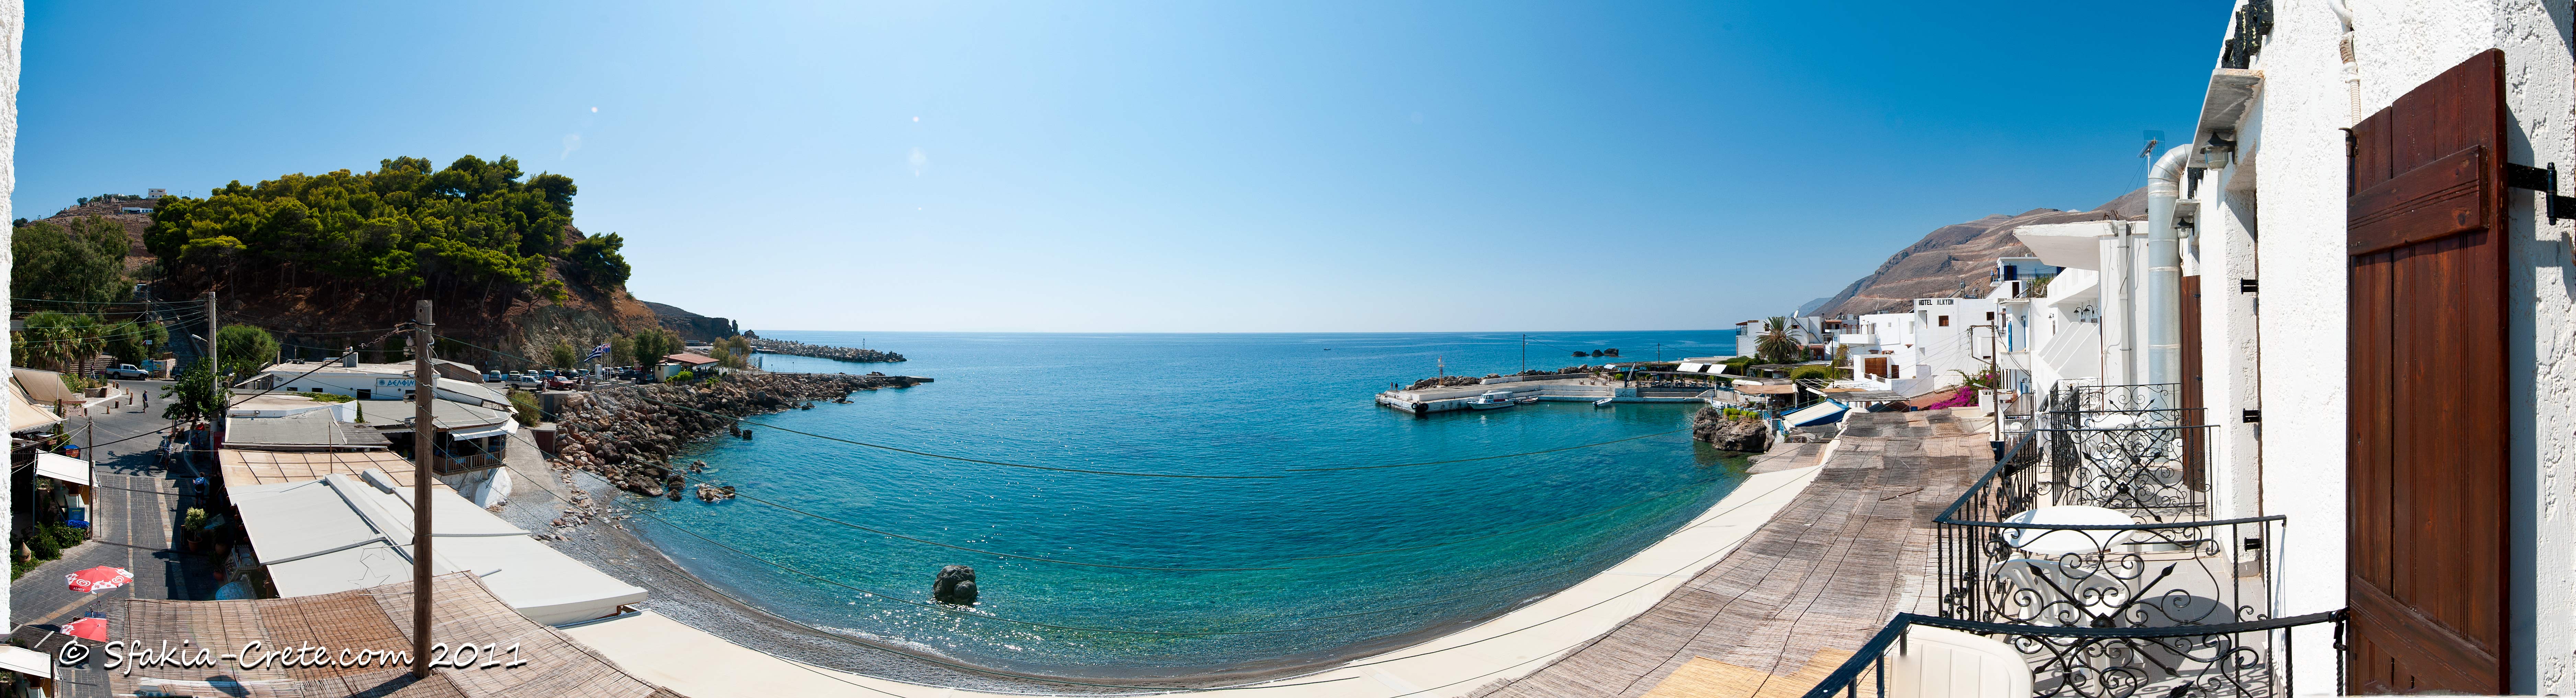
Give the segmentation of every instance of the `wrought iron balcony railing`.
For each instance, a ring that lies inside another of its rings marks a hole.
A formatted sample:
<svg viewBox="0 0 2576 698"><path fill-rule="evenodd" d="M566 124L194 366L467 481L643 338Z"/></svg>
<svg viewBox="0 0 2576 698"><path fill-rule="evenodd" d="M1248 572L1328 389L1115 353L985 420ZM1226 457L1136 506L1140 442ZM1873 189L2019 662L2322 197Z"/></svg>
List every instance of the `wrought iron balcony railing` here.
<svg viewBox="0 0 2576 698"><path fill-rule="evenodd" d="M2022 695L2055 698L2129 698L2141 696L2296 696L2293 632L2307 626L2330 626L2335 644L2342 644L2345 611L2228 624L2161 628L2081 628L2004 625L1901 613L1850 659L1805 694L1806 698L1948 695ZM2329 691L2339 692L2343 677L2339 662Z"/></svg>
<svg viewBox="0 0 2576 698"><path fill-rule="evenodd" d="M2052 390L2040 413L2041 453L2047 463L2043 486L2047 504L2093 506L2122 511L2145 521L2171 522L2204 519L2209 515L2205 429L2199 408L2183 408L2178 385L2065 385Z"/></svg>
<svg viewBox="0 0 2576 698"><path fill-rule="evenodd" d="M2219 694L2273 696L2285 693L2290 628L2332 622L2340 638L2341 611L2278 619L2266 577L2285 516L2210 520L2198 426L2176 402L2173 386L2076 386L2053 391L2036 418L2017 424L2007 419L2009 447L1988 471L1934 520L1938 617L1903 614L1811 696L1862 695L1923 695L1928 663L1951 663L1939 672L1986 671L2027 695L2120 698L2139 695ZM1906 655L1908 641L1938 648L1923 658Z"/></svg>

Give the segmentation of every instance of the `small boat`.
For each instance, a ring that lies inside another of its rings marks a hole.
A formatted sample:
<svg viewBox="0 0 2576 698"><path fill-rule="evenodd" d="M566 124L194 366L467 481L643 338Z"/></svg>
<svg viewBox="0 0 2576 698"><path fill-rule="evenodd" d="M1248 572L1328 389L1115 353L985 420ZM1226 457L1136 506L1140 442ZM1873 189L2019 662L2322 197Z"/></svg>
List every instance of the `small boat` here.
<svg viewBox="0 0 2576 698"><path fill-rule="evenodd" d="M1510 391L1495 390L1486 392L1467 403L1470 408L1476 410L1485 410L1511 407L1519 403L1512 399Z"/></svg>
<svg viewBox="0 0 2576 698"><path fill-rule="evenodd" d="M1539 402L1539 397L1524 397L1516 398L1512 401L1518 404L1534 404Z"/></svg>
<svg viewBox="0 0 2576 698"><path fill-rule="evenodd" d="M1593 406L1596 408L1608 407L1613 403L1615 398L1609 397L1605 397L1593 402Z"/></svg>

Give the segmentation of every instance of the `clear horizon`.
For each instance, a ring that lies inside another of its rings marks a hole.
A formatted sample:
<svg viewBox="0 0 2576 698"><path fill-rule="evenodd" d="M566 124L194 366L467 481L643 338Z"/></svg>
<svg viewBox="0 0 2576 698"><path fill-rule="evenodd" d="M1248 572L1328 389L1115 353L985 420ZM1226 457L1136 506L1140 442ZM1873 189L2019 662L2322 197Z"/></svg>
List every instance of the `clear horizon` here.
<svg viewBox="0 0 2576 698"><path fill-rule="evenodd" d="M18 217L42 218L84 196L165 188L183 196L292 173L374 169L386 157L516 156L526 170L574 177L576 226L626 237L635 296L757 327L801 326L865 332L1230 333L1468 332L1545 318L1574 332L1726 327L1832 294L1939 225L2039 208L2090 209L2142 183L2141 132L2189 133L2227 4L2203 1L2150 14L2115 7L2049 6L1980 14L1885 1L1852 5L1638 5L1614 14L1548 4L1215 6L1164 2L1101 6L906 4L731 7L467 4L440 6L42 4L28 8L14 201Z"/></svg>

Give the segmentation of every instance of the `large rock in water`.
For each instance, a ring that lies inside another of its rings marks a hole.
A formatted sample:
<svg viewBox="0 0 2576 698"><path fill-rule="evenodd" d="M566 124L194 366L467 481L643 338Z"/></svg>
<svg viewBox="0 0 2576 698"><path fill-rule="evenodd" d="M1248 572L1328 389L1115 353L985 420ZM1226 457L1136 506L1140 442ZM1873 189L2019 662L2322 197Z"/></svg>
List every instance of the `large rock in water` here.
<svg viewBox="0 0 2576 698"><path fill-rule="evenodd" d="M972 605L977 600L978 592L975 581L975 572L971 567L962 565L946 565L938 574L934 585L933 598L937 603L961 605Z"/></svg>
<svg viewBox="0 0 2576 698"><path fill-rule="evenodd" d="M1770 429L1761 419L1750 416L1730 419L1717 407L1705 407L1693 416L1692 438L1710 443L1713 447L1723 450L1757 453L1766 452L1770 444Z"/></svg>

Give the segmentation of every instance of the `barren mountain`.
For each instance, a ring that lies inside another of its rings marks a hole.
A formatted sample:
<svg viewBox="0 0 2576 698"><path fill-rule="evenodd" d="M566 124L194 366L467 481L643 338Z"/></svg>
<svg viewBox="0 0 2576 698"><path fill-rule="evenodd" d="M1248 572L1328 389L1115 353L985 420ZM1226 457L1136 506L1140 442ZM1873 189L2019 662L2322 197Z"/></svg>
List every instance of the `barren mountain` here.
<svg viewBox="0 0 2576 698"><path fill-rule="evenodd" d="M2144 191L2141 187L2089 211L2065 211L2043 208L2008 216L2000 214L1935 229L1829 299L1819 314L1827 316L1855 315L1900 311L1916 298L1984 294L1995 258L2031 254L2010 233L2022 225L2142 218L2144 214Z"/></svg>

